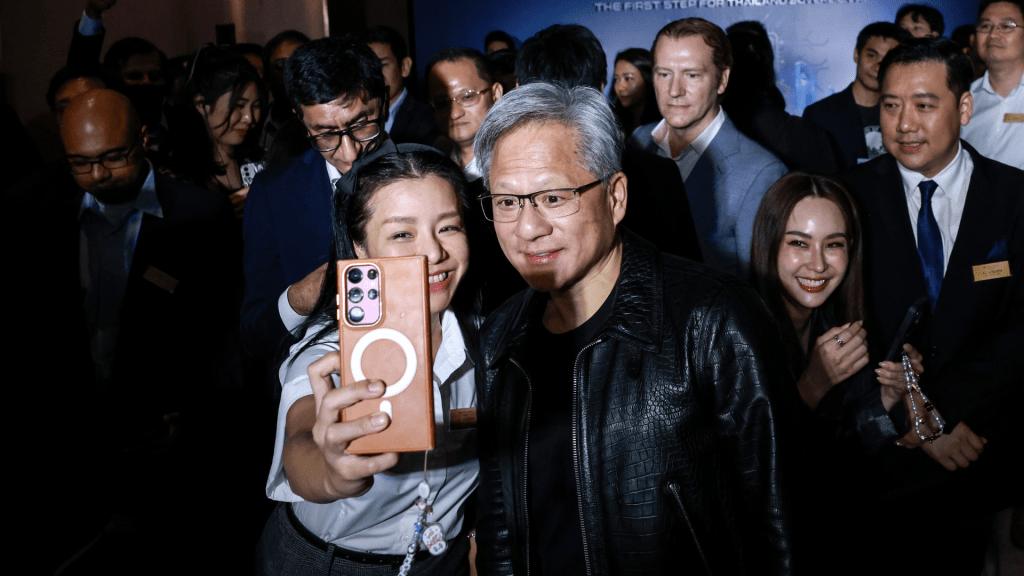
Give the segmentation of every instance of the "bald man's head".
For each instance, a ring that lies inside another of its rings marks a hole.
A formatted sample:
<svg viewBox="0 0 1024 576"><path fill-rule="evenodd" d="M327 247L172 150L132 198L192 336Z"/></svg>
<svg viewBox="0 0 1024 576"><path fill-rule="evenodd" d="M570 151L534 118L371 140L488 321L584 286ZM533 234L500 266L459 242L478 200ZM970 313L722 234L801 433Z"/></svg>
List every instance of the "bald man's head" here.
<svg viewBox="0 0 1024 576"><path fill-rule="evenodd" d="M147 135L131 102L122 94L105 88L85 92L73 98L65 110L61 125L61 134L70 168L77 183L104 204L120 204L134 200L151 168L144 156Z"/></svg>

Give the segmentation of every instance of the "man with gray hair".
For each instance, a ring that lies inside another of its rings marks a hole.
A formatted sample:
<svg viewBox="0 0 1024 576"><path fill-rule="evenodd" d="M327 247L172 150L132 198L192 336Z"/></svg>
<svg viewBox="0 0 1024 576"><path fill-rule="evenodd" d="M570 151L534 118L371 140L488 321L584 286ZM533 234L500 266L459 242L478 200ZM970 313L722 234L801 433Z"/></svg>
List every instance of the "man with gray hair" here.
<svg viewBox="0 0 1024 576"><path fill-rule="evenodd" d="M627 181L620 168L624 141L611 109L596 89L532 83L508 93L492 107L479 129L474 149L489 193L479 199L486 217L493 222L502 250L530 287L496 310L481 329L479 384L481 478L477 565L481 574L675 574L692 569L721 574L789 574L789 529L779 469L788 454L781 423L795 387L782 360L781 337L756 293L733 277L665 253L619 225L627 210Z"/></svg>

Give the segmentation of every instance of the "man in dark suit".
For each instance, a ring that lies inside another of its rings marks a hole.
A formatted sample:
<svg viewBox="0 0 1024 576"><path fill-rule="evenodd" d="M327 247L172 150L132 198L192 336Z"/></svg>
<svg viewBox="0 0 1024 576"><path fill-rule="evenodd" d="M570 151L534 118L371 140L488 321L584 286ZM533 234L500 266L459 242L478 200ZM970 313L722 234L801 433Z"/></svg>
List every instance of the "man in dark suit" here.
<svg viewBox="0 0 1024 576"><path fill-rule="evenodd" d="M379 59L365 44L337 38L318 39L295 49L286 66L286 88L294 109L303 125L312 149L303 155L259 173L250 188L243 221L245 286L242 310L241 342L252 355L271 359L281 352L290 334L312 310L319 295L332 236L332 198L337 188L351 194L354 184L353 164L366 160L392 146L383 127L387 117L385 83Z"/></svg>
<svg viewBox="0 0 1024 576"><path fill-rule="evenodd" d="M359 35L360 41L368 45L379 58L388 92L389 114L385 129L395 143L413 143L427 145L433 145L439 134L434 118L433 111L429 105L415 98L405 86L406 80L412 72L413 62L408 53L408 47L403 37L395 29L385 26L375 26Z"/></svg>
<svg viewBox="0 0 1024 576"><path fill-rule="evenodd" d="M895 338L908 307L923 294L928 296L930 317L912 343L925 355L921 386L945 421L944 435L923 444L914 431L877 454L880 494L873 494L876 506L868 508L869 538L882 554L863 554L861 559L871 567L885 566L894 573L980 574L994 511L1008 506L1013 493L1019 497L1019 475L1009 474L1010 466L1020 466L1019 414L1024 343L1024 287L1019 278L1024 266L1024 196L1021 192L1022 171L981 156L958 136L972 115L971 62L952 41L924 37L908 41L890 51L880 66L882 138L890 153L853 169L841 176L859 200L864 223L866 304L869 336L884 347ZM897 427L909 428L905 409L890 412ZM893 555L892 546L876 546L883 542L898 544L903 553Z"/></svg>
<svg viewBox="0 0 1024 576"><path fill-rule="evenodd" d="M910 36L894 23L875 22L862 29L858 36L853 58L857 65L855 80L844 90L823 99L807 107L802 116L827 129L834 141L834 147L837 151L841 169L849 168L884 153L878 126L879 108L879 86L877 78L878 66L888 51Z"/></svg>
<svg viewBox="0 0 1024 576"><path fill-rule="evenodd" d="M201 430L222 378L230 332L237 326L234 294L238 286L240 246L233 233L231 208L225 197L156 174L143 154L148 134L127 97L113 91L98 88L72 99L62 120L62 137L69 167L80 189L77 195L37 204L38 212L26 208L10 242L21 242L13 263L16 277L41 279L20 296L33 306L13 306L8 317L20 331L11 354L17 361L14 380L28 382L43 371L51 375L46 389L31 386L8 397L11 406L39 405L42 397L75 411L75 417L50 419L46 424L33 426L18 464L33 472L30 498L41 503L31 522L62 527L59 542L48 542L46 560L58 563L107 527L99 549L119 551L96 562L118 574L134 559L148 537L175 547L189 537L183 529L185 504L194 497L195 484L183 480L195 471L196 447L177 432ZM75 492L89 497L67 497L68 472L74 475Z"/></svg>

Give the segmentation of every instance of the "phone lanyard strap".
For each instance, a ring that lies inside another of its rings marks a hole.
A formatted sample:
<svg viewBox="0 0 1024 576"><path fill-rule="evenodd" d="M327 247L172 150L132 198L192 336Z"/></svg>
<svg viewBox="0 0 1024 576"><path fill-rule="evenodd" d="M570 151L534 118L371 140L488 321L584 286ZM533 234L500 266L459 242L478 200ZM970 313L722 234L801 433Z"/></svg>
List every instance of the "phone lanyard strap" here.
<svg viewBox="0 0 1024 576"><path fill-rule="evenodd" d="M444 533L440 523L427 522L427 518L433 513L432 507L428 502L431 489L427 479L427 465L428 451L424 451L424 478L418 487L418 497L415 504L419 510L419 514L415 523L412 539L407 549L407 553L399 570L399 576L408 576L414 557L421 546L435 556L442 554L447 549L447 544L444 539Z"/></svg>

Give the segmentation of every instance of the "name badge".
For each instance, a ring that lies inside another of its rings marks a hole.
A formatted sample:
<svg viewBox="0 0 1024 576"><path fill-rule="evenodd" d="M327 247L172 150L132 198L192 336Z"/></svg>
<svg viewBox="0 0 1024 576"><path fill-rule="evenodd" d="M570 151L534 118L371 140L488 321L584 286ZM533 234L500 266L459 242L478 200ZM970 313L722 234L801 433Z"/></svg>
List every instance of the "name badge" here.
<svg viewBox="0 0 1024 576"><path fill-rule="evenodd" d="M974 282L1006 277L1011 277L1008 260L1000 262L973 266Z"/></svg>
<svg viewBox="0 0 1024 576"><path fill-rule="evenodd" d="M1005 113L1003 123L1024 123L1024 113Z"/></svg>
<svg viewBox="0 0 1024 576"><path fill-rule="evenodd" d="M143 274L143 278L168 292L173 294L179 282L178 280L164 272L150 265Z"/></svg>

